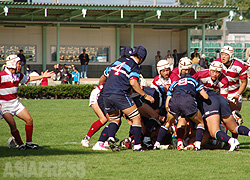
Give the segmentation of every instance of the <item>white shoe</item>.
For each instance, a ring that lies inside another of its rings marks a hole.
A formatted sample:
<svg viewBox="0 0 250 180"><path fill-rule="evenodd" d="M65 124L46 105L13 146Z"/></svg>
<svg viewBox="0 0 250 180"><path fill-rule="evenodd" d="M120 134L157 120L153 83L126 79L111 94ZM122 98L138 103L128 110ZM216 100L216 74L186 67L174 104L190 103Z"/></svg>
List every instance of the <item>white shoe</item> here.
<svg viewBox="0 0 250 180"><path fill-rule="evenodd" d="M89 147L89 139L88 141L85 137L81 142L81 145L84 147Z"/></svg>
<svg viewBox="0 0 250 180"><path fill-rule="evenodd" d="M156 141L154 145L153 150L160 150L161 149L160 145L161 147L160 142Z"/></svg>
<svg viewBox="0 0 250 180"><path fill-rule="evenodd" d="M11 137L9 138L7 144L8 142L8 147L11 148L17 148L17 143L16 145L15 138L13 137Z"/></svg>
<svg viewBox="0 0 250 180"><path fill-rule="evenodd" d="M229 138L231 139L227 142L230 144L230 148L229 151L233 151L237 149L238 148L240 143L239 142L238 140L234 138Z"/></svg>
<svg viewBox="0 0 250 180"><path fill-rule="evenodd" d="M105 141L104 143L104 147L109 147L108 141Z"/></svg>
<svg viewBox="0 0 250 180"><path fill-rule="evenodd" d="M243 124L243 120L242 115L241 115L239 110L234 110L232 113L233 116L237 124L242 125Z"/></svg>
<svg viewBox="0 0 250 180"><path fill-rule="evenodd" d="M102 150L107 151L108 149L104 147L104 143L103 142L99 142L99 141L93 146L92 150Z"/></svg>

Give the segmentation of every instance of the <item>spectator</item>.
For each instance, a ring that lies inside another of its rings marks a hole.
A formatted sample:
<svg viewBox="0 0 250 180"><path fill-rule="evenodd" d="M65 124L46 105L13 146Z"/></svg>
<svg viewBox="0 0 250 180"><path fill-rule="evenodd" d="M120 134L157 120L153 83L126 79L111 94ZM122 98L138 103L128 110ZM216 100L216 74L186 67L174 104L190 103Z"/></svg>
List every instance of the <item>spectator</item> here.
<svg viewBox="0 0 250 180"><path fill-rule="evenodd" d="M174 63L174 68L177 67L178 67L179 61L186 53L186 52L181 53L177 53L177 49L174 49L173 51L174 55L173 53Z"/></svg>
<svg viewBox="0 0 250 180"><path fill-rule="evenodd" d="M73 85L72 84L72 72L75 70L71 67L73 66L68 65L70 66L66 66L68 67L69 79L69 84Z"/></svg>
<svg viewBox="0 0 250 180"><path fill-rule="evenodd" d="M195 48L194 51L195 52L191 54L191 59L193 64L199 64L199 62L200 56L198 52L198 48Z"/></svg>
<svg viewBox="0 0 250 180"><path fill-rule="evenodd" d="M205 69L208 69L209 67L208 60L209 59L205 58Z"/></svg>
<svg viewBox="0 0 250 180"><path fill-rule="evenodd" d="M87 78L87 69L89 61L89 56L86 52L86 49L83 49L83 53L79 55L80 63L81 61L81 78Z"/></svg>
<svg viewBox="0 0 250 180"><path fill-rule="evenodd" d="M169 63L171 68L172 71L174 67L174 59L172 55L171 56L171 52L169 49L168 52L166 53L168 53L165 58Z"/></svg>
<svg viewBox="0 0 250 180"><path fill-rule="evenodd" d="M250 46L249 46L246 51L245 58L247 61L249 59L250 55Z"/></svg>
<svg viewBox="0 0 250 180"><path fill-rule="evenodd" d="M49 78L45 77L41 80L41 86L48 86L48 79ZM45 72L46 71L42 71L41 74L43 76Z"/></svg>
<svg viewBox="0 0 250 180"><path fill-rule="evenodd" d="M75 66L73 73L72 71L72 75L74 83L75 84L80 84L80 74L77 68Z"/></svg>
<svg viewBox="0 0 250 180"><path fill-rule="evenodd" d="M159 61L163 59L161 55L161 52L159 51L157 51L157 55L155 57L155 65L154 63L152 68L153 76L154 78L157 74L157 69L156 71L157 64Z"/></svg>
<svg viewBox="0 0 250 180"><path fill-rule="evenodd" d="M68 68L66 64L64 64L63 69L59 72L61 72L60 76L61 74L60 78L61 76L60 81L61 79L61 84L68 84L69 82L69 77Z"/></svg>
<svg viewBox="0 0 250 180"><path fill-rule="evenodd" d="M206 58L205 54L202 54L199 62L200 66L204 69L206 69L205 66L205 58Z"/></svg>
<svg viewBox="0 0 250 180"><path fill-rule="evenodd" d="M30 68L30 65L27 65L26 70L26 75L30 75L32 72Z"/></svg>
<svg viewBox="0 0 250 180"><path fill-rule="evenodd" d="M17 56L21 59L21 64L22 68L21 66L21 72L24 74L26 74L26 59L23 53L23 50L21 49L20 48L19 53Z"/></svg>

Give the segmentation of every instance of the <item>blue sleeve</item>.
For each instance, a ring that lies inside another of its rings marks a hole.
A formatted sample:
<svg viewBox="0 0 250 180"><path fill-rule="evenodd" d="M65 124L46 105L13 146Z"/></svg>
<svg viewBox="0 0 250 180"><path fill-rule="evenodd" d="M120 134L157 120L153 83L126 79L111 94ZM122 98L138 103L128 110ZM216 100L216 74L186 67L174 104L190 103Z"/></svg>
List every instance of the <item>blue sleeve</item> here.
<svg viewBox="0 0 250 180"><path fill-rule="evenodd" d="M105 69L104 74L104 75L106 78L109 74L111 70L111 67L109 66Z"/></svg>
<svg viewBox="0 0 250 180"><path fill-rule="evenodd" d="M135 77L139 79L140 73L140 69L138 65L136 64L135 66L135 63L133 69L132 67L130 73L129 74L129 78L128 76L129 80L131 77Z"/></svg>
<svg viewBox="0 0 250 180"><path fill-rule="evenodd" d="M170 86L167 92L167 96L172 96L173 89L175 84L179 81L178 80L174 82L170 85Z"/></svg>
<svg viewBox="0 0 250 180"><path fill-rule="evenodd" d="M192 80L195 84L196 91L199 92L203 89L204 86L199 80L192 78L189 79Z"/></svg>

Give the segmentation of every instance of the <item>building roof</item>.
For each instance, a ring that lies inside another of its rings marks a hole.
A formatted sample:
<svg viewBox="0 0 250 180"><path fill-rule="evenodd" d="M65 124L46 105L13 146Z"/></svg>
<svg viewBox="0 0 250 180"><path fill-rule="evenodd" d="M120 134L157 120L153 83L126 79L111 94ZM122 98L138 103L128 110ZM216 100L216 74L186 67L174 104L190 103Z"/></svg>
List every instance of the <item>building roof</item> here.
<svg viewBox="0 0 250 180"><path fill-rule="evenodd" d="M232 6L151 6L147 5L143 6L139 5L106 5L84 4L65 4L43 3L31 3L9 2L0 2L0 7L4 10L0 14L0 24L9 24L13 25L24 24L45 24L52 25L56 23L60 23L60 25L80 25L88 27L89 26L108 26L125 27L132 24L136 26L145 26L159 28L166 28L185 29L190 28L221 19L229 15L229 11L236 11L238 7Z"/></svg>
<svg viewBox="0 0 250 180"><path fill-rule="evenodd" d="M250 22L246 21L230 21L232 22L228 22L226 23L228 31L232 34L232 33L236 33L243 34L248 33L249 35L250 31Z"/></svg>

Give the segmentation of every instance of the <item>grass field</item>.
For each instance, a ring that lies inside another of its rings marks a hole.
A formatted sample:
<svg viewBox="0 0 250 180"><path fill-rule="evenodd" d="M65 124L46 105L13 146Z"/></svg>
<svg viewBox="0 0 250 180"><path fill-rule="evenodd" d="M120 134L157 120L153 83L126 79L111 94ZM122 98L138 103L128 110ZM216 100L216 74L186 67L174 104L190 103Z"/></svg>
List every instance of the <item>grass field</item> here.
<svg viewBox="0 0 250 180"><path fill-rule="evenodd" d="M21 100L32 116L34 120L34 125L33 142L45 147L41 150L33 150L19 151L7 148L7 141L10 136L9 127L3 119L0 124L1 129L0 134L0 180L5 179L99 179L107 180L114 179L138 180L155 179L248 179L250 176L250 137L239 136L239 140L241 145L238 151L230 152L223 150L185 151L179 152L175 150L148 151L142 152L134 152L131 150L126 150L119 152L113 152L110 150L106 152L102 152L92 151L91 148L82 148L80 144L81 140L87 132L90 126L97 118L92 109L88 107L88 100ZM244 119L244 125L250 127L250 102L244 102L242 112ZM127 137L129 127L124 119L123 123L117 135L120 140ZM18 119L16 119L17 125L23 139L25 140L24 122ZM101 131L99 131L91 138L91 146L97 141Z"/></svg>

